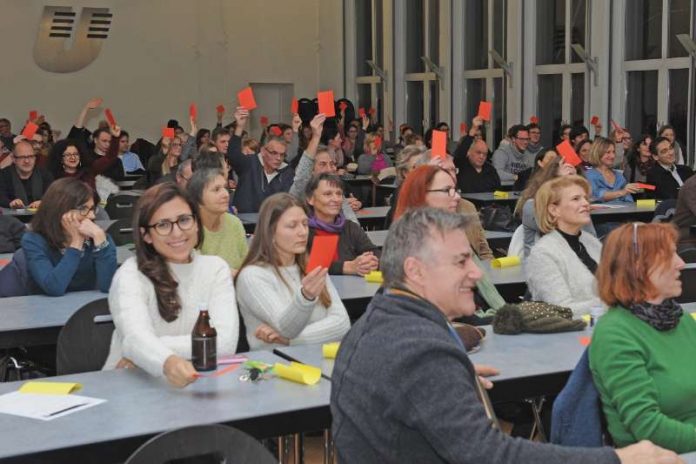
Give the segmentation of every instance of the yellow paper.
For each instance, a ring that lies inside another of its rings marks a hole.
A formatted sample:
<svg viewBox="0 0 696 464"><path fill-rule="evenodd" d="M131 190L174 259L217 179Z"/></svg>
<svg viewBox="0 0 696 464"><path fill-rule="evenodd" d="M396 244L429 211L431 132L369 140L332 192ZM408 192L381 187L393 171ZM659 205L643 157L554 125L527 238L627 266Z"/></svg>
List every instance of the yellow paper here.
<svg viewBox="0 0 696 464"><path fill-rule="evenodd" d="M692 312L694 313L691 313L692 319L693 317L696 321L696 312Z"/></svg>
<svg viewBox="0 0 696 464"><path fill-rule="evenodd" d="M383 283L383 277L381 271L371 271L371 272L365 275L364 277L367 282L379 283Z"/></svg>
<svg viewBox="0 0 696 464"><path fill-rule="evenodd" d="M583 315L581 317L584 322L589 325L591 322L592 316L587 314Z"/></svg>
<svg viewBox="0 0 696 464"><path fill-rule="evenodd" d="M321 370L316 367L294 362L291 362L289 366L284 365L280 363L275 363L273 370L276 376L288 380L307 385L313 385L317 383L321 376Z"/></svg>
<svg viewBox="0 0 696 464"><path fill-rule="evenodd" d="M331 359L335 359L337 355L338 350L340 346L340 342L335 342L331 343L323 344L322 349L323 357L326 358Z"/></svg>
<svg viewBox="0 0 696 464"><path fill-rule="evenodd" d="M32 212L34 213L38 211L38 208L26 208L28 212Z"/></svg>
<svg viewBox="0 0 696 464"><path fill-rule="evenodd" d="M505 199L509 198L509 193L505 191L495 191L494 190L493 195L494 198Z"/></svg>
<svg viewBox="0 0 696 464"><path fill-rule="evenodd" d="M655 208L656 206L656 200L654 199L641 199L637 200L636 205L638 207L651 208Z"/></svg>
<svg viewBox="0 0 696 464"><path fill-rule="evenodd" d="M78 383L64 382L50 382L31 381L23 383L19 390L22 393L46 394L61 395L65 395L79 391L82 387L82 385Z"/></svg>
<svg viewBox="0 0 696 464"><path fill-rule="evenodd" d="M517 266L521 264L520 256L508 256L503 258L494 259L491 264L495 268L501 268Z"/></svg>

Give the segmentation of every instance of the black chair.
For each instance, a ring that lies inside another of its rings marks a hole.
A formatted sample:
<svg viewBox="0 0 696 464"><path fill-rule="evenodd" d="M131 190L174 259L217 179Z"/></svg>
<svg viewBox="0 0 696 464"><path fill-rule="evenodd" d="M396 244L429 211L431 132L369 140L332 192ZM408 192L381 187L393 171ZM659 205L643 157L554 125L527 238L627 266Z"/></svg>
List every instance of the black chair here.
<svg viewBox="0 0 696 464"><path fill-rule="evenodd" d="M106 231L112 238L116 246L120 246L133 243L134 242L132 225L132 221L128 218L123 218L117 220L108 227Z"/></svg>
<svg viewBox="0 0 696 464"><path fill-rule="evenodd" d="M56 370L58 375L62 375L100 370L103 366L108 355L114 327L109 310L107 298L103 298L89 303L85 305L72 315L60 332L58 337L56 353Z"/></svg>
<svg viewBox="0 0 696 464"><path fill-rule="evenodd" d="M171 461L182 462L209 462L233 464L274 464L278 462L269 451L252 437L238 430L224 425L215 424L189 427L166 432L154 437L138 448L127 460L125 464L163 464Z"/></svg>
<svg viewBox="0 0 696 464"><path fill-rule="evenodd" d="M108 198L105 209L111 219L131 219L135 204L139 198L137 195L115 195Z"/></svg>
<svg viewBox="0 0 696 464"><path fill-rule="evenodd" d="M668 199L662 201L656 206L652 222L665 223L670 221L674 215L676 208L676 199Z"/></svg>
<svg viewBox="0 0 696 464"><path fill-rule="evenodd" d="M696 302L696 264L692 263L686 265L684 269L681 271L682 291L681 296L677 298L677 302L683 303Z"/></svg>

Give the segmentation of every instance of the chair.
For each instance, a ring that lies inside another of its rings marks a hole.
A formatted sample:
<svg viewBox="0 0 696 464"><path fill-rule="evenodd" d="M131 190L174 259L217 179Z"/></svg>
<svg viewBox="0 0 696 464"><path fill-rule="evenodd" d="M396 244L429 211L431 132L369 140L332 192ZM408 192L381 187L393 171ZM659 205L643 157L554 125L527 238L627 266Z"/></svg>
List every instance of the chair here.
<svg viewBox="0 0 696 464"><path fill-rule="evenodd" d="M271 453L252 437L240 431L225 425L214 424L188 427L162 433L151 439L141 446L127 459L126 464L162 464L175 460L198 457L210 457L209 462L224 462L228 464L240 464L244 463L263 464L276 464L277 462Z"/></svg>
<svg viewBox="0 0 696 464"><path fill-rule="evenodd" d="M114 327L109 310L107 298L103 298L86 304L73 314L59 333L56 352L56 370L58 375L62 375L100 370L104 364L108 355Z"/></svg>
<svg viewBox="0 0 696 464"><path fill-rule="evenodd" d="M524 253L524 233L523 226L519 225L515 230L512 236L508 249L507 256L518 256L522 257Z"/></svg>
<svg viewBox="0 0 696 464"><path fill-rule="evenodd" d="M686 265L684 269L681 270L682 294L676 300L681 303L696 302L696 264L691 263Z"/></svg>
<svg viewBox="0 0 696 464"><path fill-rule="evenodd" d="M134 205L140 197L133 195L113 195L108 198L105 209L111 219L129 219L133 216Z"/></svg>
<svg viewBox="0 0 696 464"><path fill-rule="evenodd" d="M132 224L130 218L123 218L117 220L108 227L106 231L112 238L116 246L120 246L133 243L134 242Z"/></svg>
<svg viewBox="0 0 696 464"><path fill-rule="evenodd" d="M665 223L670 221L675 214L676 206L676 199L668 199L662 201L656 206L654 216L651 222L660 223Z"/></svg>

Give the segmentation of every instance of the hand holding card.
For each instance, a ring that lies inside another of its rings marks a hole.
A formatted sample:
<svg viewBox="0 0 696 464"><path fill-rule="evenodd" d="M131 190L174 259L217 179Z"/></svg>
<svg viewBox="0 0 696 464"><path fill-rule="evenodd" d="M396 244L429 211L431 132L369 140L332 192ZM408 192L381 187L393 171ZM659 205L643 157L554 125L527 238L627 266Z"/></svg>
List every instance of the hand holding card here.
<svg viewBox="0 0 696 464"><path fill-rule="evenodd" d="M484 121L490 121L492 109L492 104L489 102L485 101L481 101L479 107L478 117L479 117Z"/></svg>
<svg viewBox="0 0 696 464"><path fill-rule="evenodd" d="M247 87L240 91L239 91L237 95L240 106L244 107L246 110L250 111L256 108L257 106L254 96L253 91L251 87Z"/></svg>
<svg viewBox="0 0 696 464"><path fill-rule="evenodd" d="M314 238L306 270L307 274L309 274L317 267L327 268L330 266L334 259L337 249L339 237L338 235L319 235L314 237Z"/></svg>
<svg viewBox="0 0 696 464"><path fill-rule="evenodd" d="M564 140L562 143L556 146L556 150L566 163L576 166L582 163L582 159L578 156L568 140Z"/></svg>

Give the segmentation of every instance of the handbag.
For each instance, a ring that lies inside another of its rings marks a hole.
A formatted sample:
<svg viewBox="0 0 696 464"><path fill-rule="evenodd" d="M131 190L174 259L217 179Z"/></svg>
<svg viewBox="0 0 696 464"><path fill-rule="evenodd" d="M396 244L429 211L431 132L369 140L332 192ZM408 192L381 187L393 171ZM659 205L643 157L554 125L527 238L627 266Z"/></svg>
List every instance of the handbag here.
<svg viewBox="0 0 696 464"><path fill-rule="evenodd" d="M513 232L521 224L515 218L512 212L508 206L493 204L481 208L479 211L480 221L484 230L495 231Z"/></svg>

